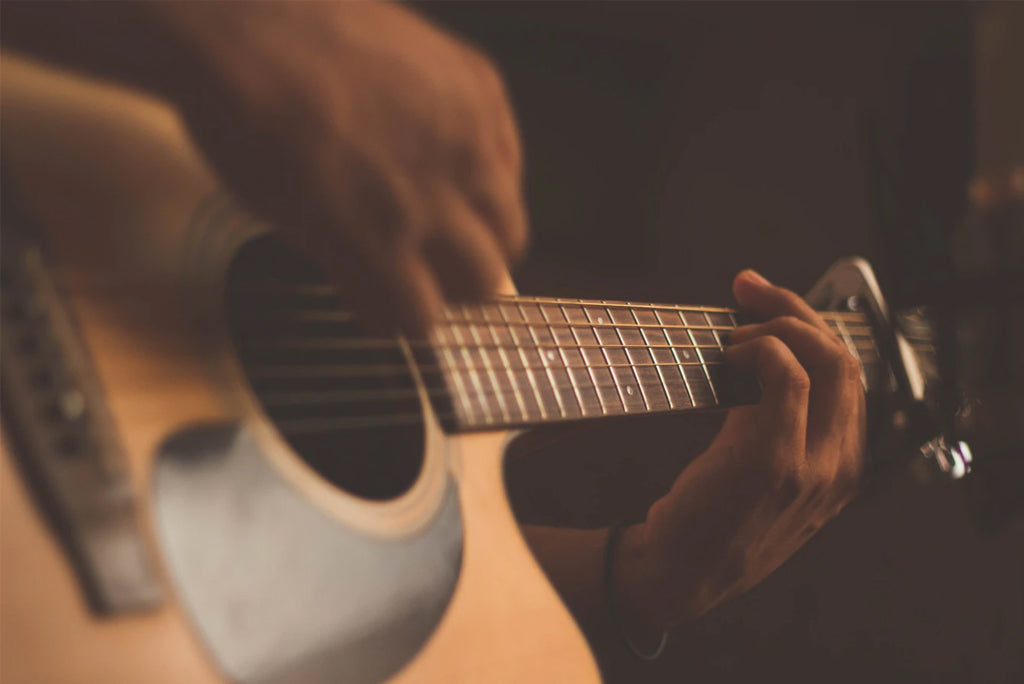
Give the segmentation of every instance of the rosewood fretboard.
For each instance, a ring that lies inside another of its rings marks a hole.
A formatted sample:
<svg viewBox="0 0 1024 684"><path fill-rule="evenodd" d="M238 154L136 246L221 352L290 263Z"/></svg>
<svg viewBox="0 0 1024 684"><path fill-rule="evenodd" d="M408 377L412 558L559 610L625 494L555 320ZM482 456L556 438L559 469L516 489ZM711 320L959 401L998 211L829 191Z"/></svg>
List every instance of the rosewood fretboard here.
<svg viewBox="0 0 1024 684"><path fill-rule="evenodd" d="M442 420L450 429L467 430L514 426L593 417L699 409L723 408L757 400L744 379L731 377L722 361L729 331L737 325L736 312L730 309L525 297L503 297L491 303L451 307L431 338L432 360L421 353L416 355L432 395L440 398ZM864 367L865 386L876 374L879 355L866 315L848 312L823 312L827 323Z"/></svg>

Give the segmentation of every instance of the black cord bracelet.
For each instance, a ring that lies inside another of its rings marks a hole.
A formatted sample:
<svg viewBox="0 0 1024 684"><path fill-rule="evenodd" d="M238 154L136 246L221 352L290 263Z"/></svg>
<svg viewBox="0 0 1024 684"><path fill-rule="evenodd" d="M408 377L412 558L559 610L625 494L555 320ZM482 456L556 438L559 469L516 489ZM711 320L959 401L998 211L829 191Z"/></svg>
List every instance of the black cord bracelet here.
<svg viewBox="0 0 1024 684"><path fill-rule="evenodd" d="M610 620L620 638L635 657L643 661L654 661L662 655L668 643L669 634L667 630L663 632L660 642L653 652L645 652L639 649L629 637L619 618L615 600L614 564L615 550L623 527L622 523L616 523L610 527L607 538L604 557L604 580L605 600Z"/></svg>

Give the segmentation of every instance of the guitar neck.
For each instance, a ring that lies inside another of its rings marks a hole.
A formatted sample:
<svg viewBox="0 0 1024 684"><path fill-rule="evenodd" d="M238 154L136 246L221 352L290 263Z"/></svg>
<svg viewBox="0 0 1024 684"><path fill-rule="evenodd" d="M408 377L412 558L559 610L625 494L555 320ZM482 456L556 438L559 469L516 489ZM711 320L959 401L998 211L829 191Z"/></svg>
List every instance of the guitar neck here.
<svg viewBox="0 0 1024 684"><path fill-rule="evenodd" d="M513 296L487 303L450 307L432 335L427 354L416 354L421 372L447 428L454 431L502 428L609 416L727 408L757 401L756 388L728 373L722 357L731 330L737 326L737 311L725 308L668 305ZM855 312L822 312L823 318L863 366L866 388L881 361L867 315Z"/></svg>

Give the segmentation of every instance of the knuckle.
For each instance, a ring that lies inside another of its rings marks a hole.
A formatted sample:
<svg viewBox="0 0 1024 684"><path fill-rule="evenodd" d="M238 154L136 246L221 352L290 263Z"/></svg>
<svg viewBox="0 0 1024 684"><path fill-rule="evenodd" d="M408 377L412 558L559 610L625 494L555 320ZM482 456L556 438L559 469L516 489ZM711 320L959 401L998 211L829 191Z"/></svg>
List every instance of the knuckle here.
<svg viewBox="0 0 1024 684"><path fill-rule="evenodd" d="M805 497L814 502L819 502L831 500L833 491L836 486L833 476L825 472L820 468L816 468L809 473L804 484L804 491Z"/></svg>
<svg viewBox="0 0 1024 684"><path fill-rule="evenodd" d="M772 476L773 489L775 497L780 509L789 507L801 498L805 488L805 479L801 472L786 460L776 459L774 465Z"/></svg>
<svg viewBox="0 0 1024 684"><path fill-rule="evenodd" d="M844 349L842 353L842 368L843 376L847 381L856 382L860 382L862 370L860 362L848 351Z"/></svg>
<svg viewBox="0 0 1024 684"><path fill-rule="evenodd" d="M827 351L825 359L825 369L831 377L840 382L845 383L849 383L855 380L859 382L860 378L860 364L845 347L830 347Z"/></svg>
<svg viewBox="0 0 1024 684"><path fill-rule="evenodd" d="M772 335L767 335L757 338L756 342L759 346L763 355L769 359L780 360L785 359L788 352L788 347L779 337Z"/></svg>
<svg viewBox="0 0 1024 684"><path fill-rule="evenodd" d="M777 381L783 390L793 394L807 394L810 389L810 378L805 369L796 361L788 347L781 339L775 336L770 335L757 339L762 353L771 365Z"/></svg>
<svg viewBox="0 0 1024 684"><path fill-rule="evenodd" d="M838 470L836 476L838 486L845 495L852 496L859 489L862 475L862 466L859 459L853 458L845 460Z"/></svg>
<svg viewBox="0 0 1024 684"><path fill-rule="evenodd" d="M800 394L805 395L809 393L811 388L811 381L807 372L799 365L786 367L786 371L783 375L783 383L786 390L794 394Z"/></svg>
<svg viewBox="0 0 1024 684"><path fill-rule="evenodd" d="M788 331L792 331L801 327L801 321L797 317L790 315L785 315L776 319L778 326L782 329Z"/></svg>
<svg viewBox="0 0 1024 684"><path fill-rule="evenodd" d="M798 311L803 303L803 299L793 291L779 287L776 291L776 295L785 308L794 311Z"/></svg>

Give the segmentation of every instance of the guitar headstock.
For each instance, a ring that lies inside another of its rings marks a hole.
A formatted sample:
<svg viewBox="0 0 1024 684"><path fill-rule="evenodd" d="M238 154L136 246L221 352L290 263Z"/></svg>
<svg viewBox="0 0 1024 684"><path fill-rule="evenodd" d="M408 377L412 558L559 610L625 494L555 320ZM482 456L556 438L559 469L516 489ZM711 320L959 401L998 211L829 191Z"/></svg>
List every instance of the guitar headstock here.
<svg viewBox="0 0 1024 684"><path fill-rule="evenodd" d="M868 398L868 419L869 459L873 469L906 454L917 453L927 458L943 473L953 479L962 478L972 470L973 454L966 441L944 430L943 418L951 398L945 394L949 385L942 382L937 338L932 323L922 308L897 313L890 310L869 264L861 258L847 258L836 262L819 280L806 296L807 301L818 310L862 314L871 330L877 358L870 364L861 359L865 369L864 380ZM970 416L972 404L957 397L957 415Z"/></svg>

